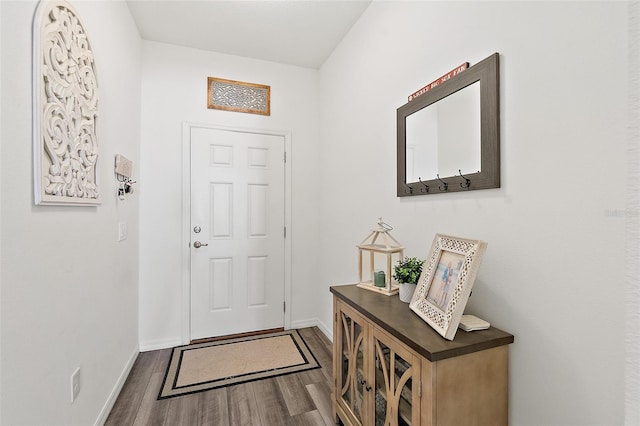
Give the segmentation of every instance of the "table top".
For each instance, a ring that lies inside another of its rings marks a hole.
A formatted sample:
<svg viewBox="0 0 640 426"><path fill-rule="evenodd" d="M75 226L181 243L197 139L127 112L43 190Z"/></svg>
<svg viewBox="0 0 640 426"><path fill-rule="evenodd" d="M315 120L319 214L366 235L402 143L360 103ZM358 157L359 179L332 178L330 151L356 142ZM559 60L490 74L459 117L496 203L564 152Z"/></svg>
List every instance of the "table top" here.
<svg viewBox="0 0 640 426"><path fill-rule="evenodd" d="M433 362L509 344L514 342L514 336L492 326L488 329L479 331L467 332L459 329L456 333L454 340L450 341L445 339L434 330L415 313L409 307L408 303L401 302L397 296L389 296L359 288L356 284L348 285L333 286L329 288L333 295L346 303L393 336L422 356Z"/></svg>

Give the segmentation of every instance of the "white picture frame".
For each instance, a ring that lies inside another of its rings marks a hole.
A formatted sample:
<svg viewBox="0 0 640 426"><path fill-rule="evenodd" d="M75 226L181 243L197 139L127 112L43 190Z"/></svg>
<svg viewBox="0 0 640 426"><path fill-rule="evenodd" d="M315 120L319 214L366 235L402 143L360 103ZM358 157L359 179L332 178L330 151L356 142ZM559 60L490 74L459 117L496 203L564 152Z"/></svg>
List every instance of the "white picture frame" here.
<svg viewBox="0 0 640 426"><path fill-rule="evenodd" d="M476 276L487 246L486 242L449 236L440 234L436 234L409 307L443 337L448 340L453 340L471 292Z"/></svg>

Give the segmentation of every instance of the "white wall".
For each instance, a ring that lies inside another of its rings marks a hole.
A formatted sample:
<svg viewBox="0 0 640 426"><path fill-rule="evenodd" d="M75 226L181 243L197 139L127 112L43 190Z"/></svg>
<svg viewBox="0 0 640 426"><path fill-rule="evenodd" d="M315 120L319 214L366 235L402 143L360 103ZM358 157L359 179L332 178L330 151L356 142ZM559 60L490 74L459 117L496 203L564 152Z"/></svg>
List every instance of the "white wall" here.
<svg viewBox="0 0 640 426"><path fill-rule="evenodd" d="M2 359L2 341L1 337L2 321L2 305L0 302L0 359ZM2 94L2 67L3 59L0 53L0 99L3 99ZM0 260L0 301L2 299L2 261ZM2 186L0 183L0 224L2 223ZM0 101L0 141L2 140L2 104ZM0 385L0 423L2 418L2 386ZM2 19L2 9L0 6L0 46L1 44L2 26L3 28ZM0 142L0 165L2 163L2 146ZM2 366L0 361L0 384L2 383ZM2 226L0 225L0 241L2 241ZM0 259L2 258L2 245L0 242Z"/></svg>
<svg viewBox="0 0 640 426"><path fill-rule="evenodd" d="M321 69L322 159L322 175L321 244L323 286L356 281L356 245L381 216L396 229L392 232L405 246L407 255L425 257L435 232L487 240L488 248L467 310L516 335L510 350L510 420L513 425L623 424L625 392L625 211L627 96L627 3L617 2L374 2ZM500 52L501 100L502 185L500 189L399 199L395 195L395 112L409 94L463 62L476 63L495 52ZM330 293L325 288L321 321L331 322Z"/></svg>
<svg viewBox="0 0 640 426"><path fill-rule="evenodd" d="M626 299L626 322L625 409L625 423L631 425L640 423L640 70L640 13L640 2L634 0L629 7L629 70L637 70L627 76L629 84L628 94L629 102L629 109L627 113L629 120L629 129L627 139L627 211L632 214L626 215L627 238L626 243L627 254L626 277L627 288Z"/></svg>
<svg viewBox="0 0 640 426"><path fill-rule="evenodd" d="M100 95L98 133L100 146L99 173L102 204L97 207L55 207L35 206L33 200L31 111L32 23L36 5L34 1L1 1L1 25L2 147L1 170L2 211L1 216L1 274L2 416L0 423L15 425L87 425L103 420L109 409L105 406L138 350L138 199L135 194L123 202L117 201L113 165L115 153L123 154L135 162L134 170L139 165L140 87L140 40L126 4L120 1L73 2L87 29L96 58ZM81 390L77 401L70 403L70 377L77 366L81 366ZM128 240L116 243L118 222L128 223Z"/></svg>
<svg viewBox="0 0 640 426"><path fill-rule="evenodd" d="M181 341L181 122L188 121L292 132L293 190L293 321L299 324L319 318L325 326L332 325L329 285L356 281L356 245L381 216L396 228L393 233L407 248L408 255L424 256L436 231L483 239L490 244L468 309L517 337L511 348L511 423L516 425L623 424L625 371L638 372L629 360L625 364L625 232L627 20L626 3L374 2L320 72L155 43L140 43L126 6L120 2L73 2L87 25L97 58L101 96L101 187L106 197L98 208L33 207L31 168L31 25L35 1L1 2L0 7L1 72L1 134L0 289L2 424L91 424L103 413L103 406L138 347L138 273L140 281L139 343L145 347ZM395 197L395 111L413 91L467 59L474 64L495 51L501 52L502 189L401 199ZM206 110L207 75L272 85L272 117ZM116 202L111 160L119 152L134 160L138 189L125 203ZM78 364L83 368L83 390L73 406L68 402L69 377ZM129 240L116 243L117 222L129 223ZM140 64L142 60L142 105L140 115Z"/></svg>
<svg viewBox="0 0 640 426"><path fill-rule="evenodd" d="M314 285L317 273L318 207L318 148L319 134L318 71L152 42L143 42L142 119L140 202L141 223L140 228L140 341L142 350L181 344L182 340L182 225L182 122L205 123L233 127L291 132L292 150L287 157L292 163L292 239L292 325L315 322L317 316L316 301L318 288ZM266 116L207 109L207 76L271 85L271 116Z"/></svg>

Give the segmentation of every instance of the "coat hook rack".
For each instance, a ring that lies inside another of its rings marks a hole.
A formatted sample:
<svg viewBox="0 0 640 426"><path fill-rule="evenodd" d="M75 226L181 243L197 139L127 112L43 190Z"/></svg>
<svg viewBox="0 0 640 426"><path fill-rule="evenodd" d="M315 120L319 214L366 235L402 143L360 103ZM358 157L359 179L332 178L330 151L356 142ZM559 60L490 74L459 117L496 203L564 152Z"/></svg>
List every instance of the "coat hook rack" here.
<svg viewBox="0 0 640 426"><path fill-rule="evenodd" d="M460 183L461 188L465 188L469 189L471 184L471 181L461 173L461 169L459 169L459 174L465 181L465 183Z"/></svg>
<svg viewBox="0 0 640 426"><path fill-rule="evenodd" d="M424 188L421 188L421 192L426 193L430 192L429 191L429 187L424 181L423 182L419 176L419 182L423 184L421 185L424 185Z"/></svg>
<svg viewBox="0 0 640 426"><path fill-rule="evenodd" d="M132 172L133 162L122 155L118 154L115 158L115 169L114 169L116 178L119 183L117 195L120 200L125 200L125 194L129 194L133 193L133 185L137 181L131 180Z"/></svg>
<svg viewBox="0 0 640 426"><path fill-rule="evenodd" d="M407 193L411 195L413 195L413 188L405 182L405 186L409 189L404 191L406 192L404 193Z"/></svg>
<svg viewBox="0 0 640 426"><path fill-rule="evenodd" d="M448 191L448 184L442 180L439 176L439 174L437 174L437 180L438 180L443 183L444 187L438 186L439 190L443 192L444 192Z"/></svg>
<svg viewBox="0 0 640 426"><path fill-rule="evenodd" d="M116 175L117 180L120 184L117 191L118 198L121 200L125 200L125 194L130 194L134 192L133 185L137 182L125 176L120 175Z"/></svg>

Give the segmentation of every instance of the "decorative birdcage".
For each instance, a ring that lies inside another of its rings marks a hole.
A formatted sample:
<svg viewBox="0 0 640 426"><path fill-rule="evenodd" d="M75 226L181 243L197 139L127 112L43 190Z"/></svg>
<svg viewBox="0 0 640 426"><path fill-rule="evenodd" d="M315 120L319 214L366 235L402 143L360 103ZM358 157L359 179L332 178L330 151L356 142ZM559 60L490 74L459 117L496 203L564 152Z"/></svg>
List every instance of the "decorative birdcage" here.
<svg viewBox="0 0 640 426"><path fill-rule="evenodd" d="M393 279L393 264L404 258L404 249L400 244L388 231L394 229L379 218L376 228L372 230L368 236L357 246L359 251L359 261L358 265L359 273L359 287L374 291L388 295L398 294L399 288Z"/></svg>

